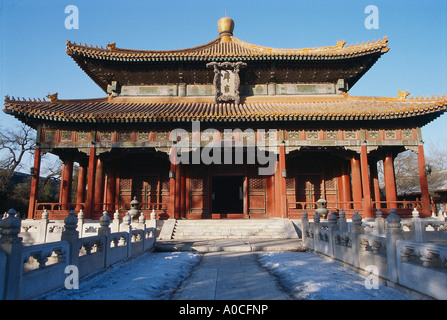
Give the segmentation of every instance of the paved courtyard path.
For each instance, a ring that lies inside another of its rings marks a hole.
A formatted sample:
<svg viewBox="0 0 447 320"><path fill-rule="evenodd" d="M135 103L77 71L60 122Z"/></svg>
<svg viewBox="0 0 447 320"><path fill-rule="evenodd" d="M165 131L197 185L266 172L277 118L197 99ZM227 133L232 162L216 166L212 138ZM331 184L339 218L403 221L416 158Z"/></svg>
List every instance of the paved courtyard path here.
<svg viewBox="0 0 447 320"><path fill-rule="evenodd" d="M258 264L256 254L252 252L212 252L210 253L205 253L199 265L194 268L189 278L183 282L181 287L172 297L173 300L287 300L291 298L280 288L275 278Z"/></svg>

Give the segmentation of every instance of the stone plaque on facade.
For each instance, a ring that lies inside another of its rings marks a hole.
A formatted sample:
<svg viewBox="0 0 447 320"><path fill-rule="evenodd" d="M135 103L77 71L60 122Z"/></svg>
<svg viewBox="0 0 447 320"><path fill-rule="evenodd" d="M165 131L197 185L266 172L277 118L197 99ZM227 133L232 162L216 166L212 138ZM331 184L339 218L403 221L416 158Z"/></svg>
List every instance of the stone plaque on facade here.
<svg viewBox="0 0 447 320"><path fill-rule="evenodd" d="M214 68L214 76L213 85L214 83L215 96L214 103L233 101L235 104L239 104L240 102L239 92L240 82L239 74L240 68L246 67L246 63L242 62L224 62L220 63L212 62L205 65L209 68Z"/></svg>

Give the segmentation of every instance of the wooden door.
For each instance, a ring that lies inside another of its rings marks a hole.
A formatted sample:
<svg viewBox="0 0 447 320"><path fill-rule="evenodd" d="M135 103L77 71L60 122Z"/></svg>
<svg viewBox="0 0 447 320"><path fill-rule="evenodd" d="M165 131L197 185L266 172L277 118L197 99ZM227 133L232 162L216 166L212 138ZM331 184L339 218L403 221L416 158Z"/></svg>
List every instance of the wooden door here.
<svg viewBox="0 0 447 320"><path fill-rule="evenodd" d="M322 193L321 192L322 176L317 174L315 175L302 175L298 176L296 198L297 196L297 202L313 203L320 199ZM316 209L316 205L311 204L306 207L306 209Z"/></svg>
<svg viewBox="0 0 447 320"><path fill-rule="evenodd" d="M147 175L143 176L134 176L132 180L132 194L140 203L140 209L152 209L153 204L161 202L160 196L160 190L159 175Z"/></svg>
<svg viewBox="0 0 447 320"><path fill-rule="evenodd" d="M248 214L251 215L262 214L266 214L266 203L267 205L266 196L266 182L264 177L248 177Z"/></svg>

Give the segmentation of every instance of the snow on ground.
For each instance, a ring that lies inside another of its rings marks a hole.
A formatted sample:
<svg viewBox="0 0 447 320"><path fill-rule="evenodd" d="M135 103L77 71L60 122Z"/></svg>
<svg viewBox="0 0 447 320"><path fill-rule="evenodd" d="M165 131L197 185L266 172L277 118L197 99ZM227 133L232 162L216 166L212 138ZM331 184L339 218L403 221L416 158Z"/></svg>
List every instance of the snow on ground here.
<svg viewBox="0 0 447 320"><path fill-rule="evenodd" d="M365 285L365 277L351 270L344 268L336 263L328 261L311 253L303 252L280 252L278 253L258 253L258 259L261 265L271 272L274 275L279 278L281 283L295 299L318 300L408 300L413 299L396 290L381 284L378 289L367 289Z"/></svg>
<svg viewBox="0 0 447 320"><path fill-rule="evenodd" d="M37 299L58 300L165 300L170 299L173 292L191 272L193 267L199 263L202 255L198 253L186 252L148 252L134 259L116 264L111 267L106 271L79 281L79 289L60 289L40 297ZM326 260L311 253L299 252L285 252L265 253L258 252L257 256L260 264L278 278L294 299L325 300L403 300L411 298L391 288L381 285L376 289L368 289L364 286L366 278L337 264Z"/></svg>
<svg viewBox="0 0 447 320"><path fill-rule="evenodd" d="M177 252L159 253L148 252L134 259L114 265L108 270L93 277L88 280L79 279L79 289L64 289L55 291L38 299L57 300L164 300L169 299L173 292L190 273L192 268L200 261L202 255L195 253Z"/></svg>

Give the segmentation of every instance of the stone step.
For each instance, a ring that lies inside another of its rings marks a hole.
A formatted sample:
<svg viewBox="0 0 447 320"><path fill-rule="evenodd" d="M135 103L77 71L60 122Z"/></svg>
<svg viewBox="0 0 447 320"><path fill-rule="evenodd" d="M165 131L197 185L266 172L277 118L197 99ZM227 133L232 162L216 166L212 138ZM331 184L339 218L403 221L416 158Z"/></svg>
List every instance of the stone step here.
<svg viewBox="0 0 447 320"><path fill-rule="evenodd" d="M178 240L222 239L277 239L298 238L293 229L291 225L291 221L280 219L267 219L233 220L177 220L173 229L171 239Z"/></svg>
<svg viewBox="0 0 447 320"><path fill-rule="evenodd" d="M200 230L196 230L189 228L178 228L173 230L173 234L179 234L181 233L186 234L190 234L213 233L219 234L224 233L236 233L240 234L257 233L274 234L283 232L283 230L281 229L258 229L253 228L247 229L249 228L241 229L221 229L201 228Z"/></svg>

